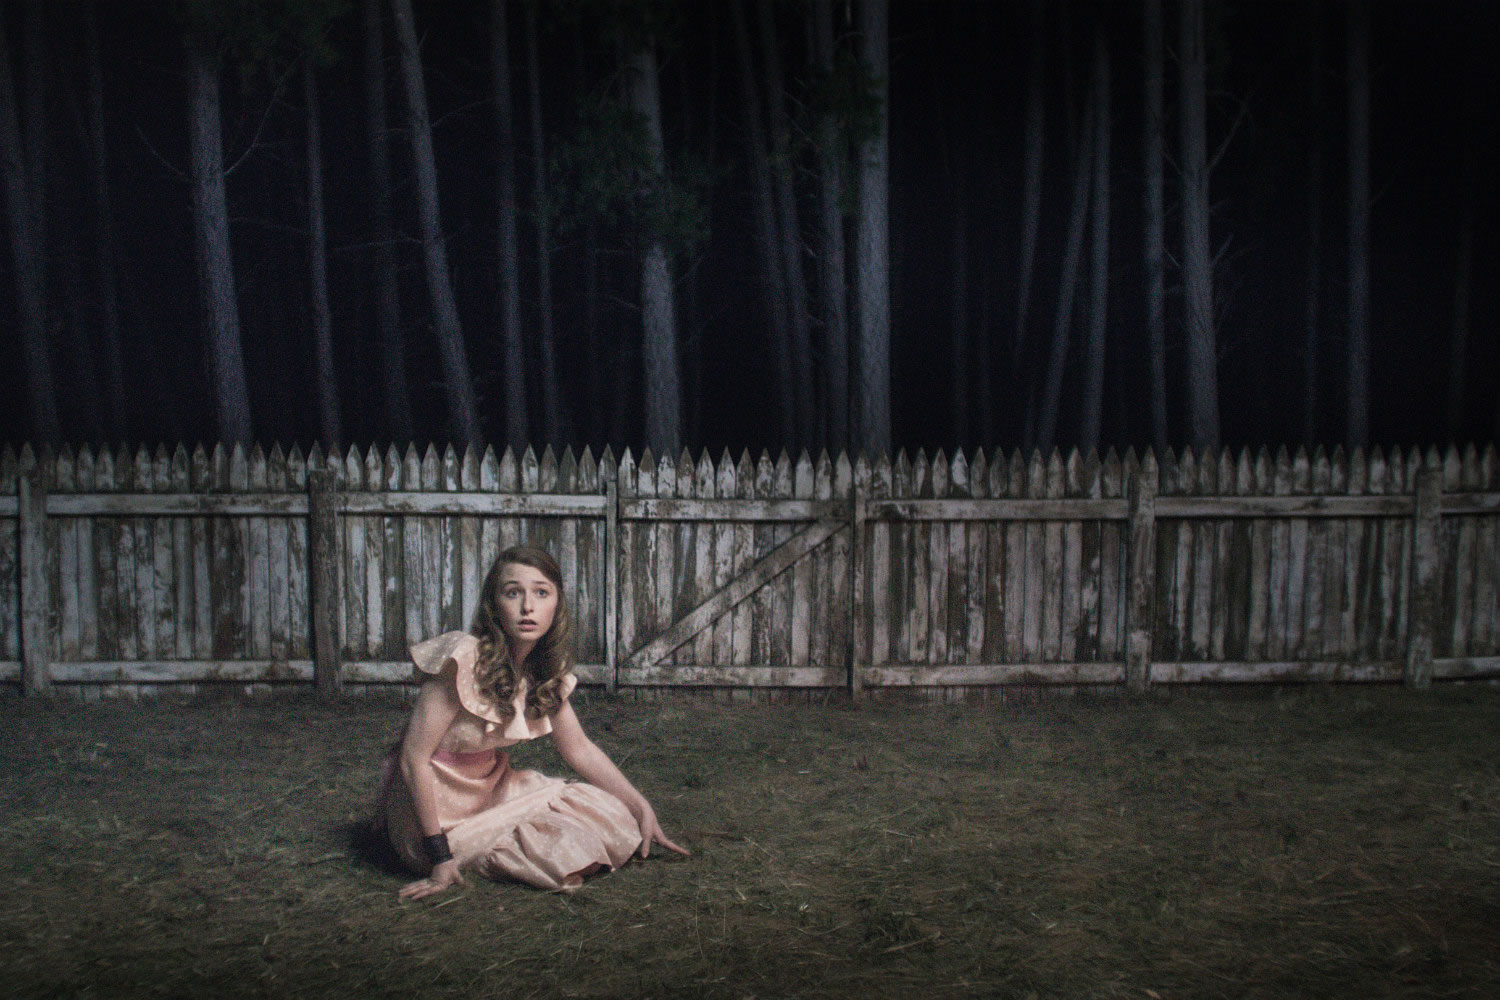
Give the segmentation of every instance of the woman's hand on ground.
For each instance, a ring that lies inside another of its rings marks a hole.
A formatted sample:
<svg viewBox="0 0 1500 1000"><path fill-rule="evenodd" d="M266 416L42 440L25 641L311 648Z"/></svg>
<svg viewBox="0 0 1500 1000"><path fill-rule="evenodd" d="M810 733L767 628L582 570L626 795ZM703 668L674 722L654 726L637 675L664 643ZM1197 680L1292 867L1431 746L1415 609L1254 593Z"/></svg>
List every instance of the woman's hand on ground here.
<svg viewBox="0 0 1500 1000"><path fill-rule="evenodd" d="M434 867L431 875L427 878L409 883L400 890L399 899L419 899L445 890L454 885L461 885L465 883L456 861L448 860Z"/></svg>
<svg viewBox="0 0 1500 1000"><path fill-rule="evenodd" d="M638 821L641 838L639 853L642 858L649 857L651 843L658 843L671 850L683 855L690 855L690 851L676 844L666 837L649 803L643 801Z"/></svg>

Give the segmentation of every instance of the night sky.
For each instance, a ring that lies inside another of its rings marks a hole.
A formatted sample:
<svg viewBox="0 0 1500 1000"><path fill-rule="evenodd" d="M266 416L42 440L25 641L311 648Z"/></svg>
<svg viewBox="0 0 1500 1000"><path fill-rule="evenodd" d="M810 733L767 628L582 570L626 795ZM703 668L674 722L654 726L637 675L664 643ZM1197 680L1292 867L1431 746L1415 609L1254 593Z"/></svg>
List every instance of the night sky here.
<svg viewBox="0 0 1500 1000"><path fill-rule="evenodd" d="M1017 287L1025 71L1033 42L1026 3L891 0L890 102L893 437L898 448L1017 447L1024 443L1024 394L1040 384L1056 298L1076 126L1087 90L1091 31L1102 18L1112 61L1113 148L1109 312L1103 445L1150 443L1141 240L1141 9L1134 1L1048 3L1045 27L1048 94L1041 242L1029 340L1018 368L1008 360ZM1500 7L1489 0L1372 1L1372 441L1387 444L1493 441L1500 418L1500 213L1495 182L1500 121ZM106 125L130 406L117 416L99 405L99 298L92 172L83 133L85 62L76 2L48 5L47 168L49 331L65 440L192 443L215 437L192 250L183 39L161 3L102 4ZM1301 444L1309 151L1323 151L1319 442L1343 441L1346 184L1344 2L1210 2L1210 150L1232 134L1213 181L1223 443L1231 446ZM674 261L685 390L684 442L695 450L818 446L812 434L786 443L771 418L777 386L750 214L752 202L732 22L723 3L680 3L660 71L671 167L701 177L708 239ZM318 436L307 269L301 86L276 55L258 68L224 67L223 117L236 274L256 439L305 446ZM418 0L417 5L450 263L489 439L502 440L495 234L495 134L489 96L489 5L478 0ZM333 315L346 439L360 444L389 443L374 343L358 4L328 34L333 61L320 70ZM560 373L571 430L560 443L641 447L638 269L625 239L603 226L596 328L586 327L584 234L558 235L552 271ZM387 35L387 62L407 355L419 441L449 439L419 251L394 43ZM553 151L571 135L581 98L602 93L616 69L613 49L591 23L560 14L588 5L542 3L541 36L545 140ZM525 50L519 3L512 2L511 43L522 220L523 322L536 327ZM1460 227L1471 216L1475 237L1462 425L1445 421ZM17 337L0 337L0 440L20 442L32 435ZM808 46L803 4L776 2L781 63L792 99L806 94ZM1174 446L1186 440L1184 363L1175 269L1168 267L1169 412ZM968 265L966 361L956 370L948 346L954 321L955 224L961 217ZM1058 439L1066 446L1075 432L1079 344L1088 319L1081 287ZM1175 248L1173 2L1168 0L1168 251ZM816 172L801 149L799 203L809 274L815 267ZM15 88L27 87L21 0L2 0ZM1321 114L1309 102L1308 38L1314 15L1322 22ZM0 255L0 324L16 329L10 243ZM960 433L949 401L960 378L974 406ZM589 391L593 369L606 371L603 399ZM977 402L990 395L987 426Z"/></svg>

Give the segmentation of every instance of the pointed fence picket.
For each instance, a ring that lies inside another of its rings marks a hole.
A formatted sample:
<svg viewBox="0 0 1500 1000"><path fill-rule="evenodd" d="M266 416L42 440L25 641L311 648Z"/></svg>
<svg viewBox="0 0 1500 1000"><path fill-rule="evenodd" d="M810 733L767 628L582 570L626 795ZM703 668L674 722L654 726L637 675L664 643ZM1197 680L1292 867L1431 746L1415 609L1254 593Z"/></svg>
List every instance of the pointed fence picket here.
<svg viewBox="0 0 1500 1000"><path fill-rule="evenodd" d="M582 681L647 697L691 687L728 698L800 699L904 690L957 698L1019 684L1118 684L1465 679L1500 675L1500 474L1494 448L1212 453L926 453L867 456L610 453L353 447L342 453L273 447L0 450L0 682L98 696L227 683L257 689L298 684L353 691L410 684L406 646L428 634L471 624L484 574L500 549L526 540L558 555L571 602L577 669Z"/></svg>

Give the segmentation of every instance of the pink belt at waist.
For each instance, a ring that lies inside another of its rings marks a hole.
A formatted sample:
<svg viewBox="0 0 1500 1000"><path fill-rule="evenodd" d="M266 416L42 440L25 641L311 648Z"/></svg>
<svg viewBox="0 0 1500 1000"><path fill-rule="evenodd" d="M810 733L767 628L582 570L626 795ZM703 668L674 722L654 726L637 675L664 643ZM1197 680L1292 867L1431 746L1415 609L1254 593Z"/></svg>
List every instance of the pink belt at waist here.
<svg viewBox="0 0 1500 1000"><path fill-rule="evenodd" d="M483 750L458 752L439 748L433 752L432 759L460 767L481 765L493 761L499 751L496 747Z"/></svg>

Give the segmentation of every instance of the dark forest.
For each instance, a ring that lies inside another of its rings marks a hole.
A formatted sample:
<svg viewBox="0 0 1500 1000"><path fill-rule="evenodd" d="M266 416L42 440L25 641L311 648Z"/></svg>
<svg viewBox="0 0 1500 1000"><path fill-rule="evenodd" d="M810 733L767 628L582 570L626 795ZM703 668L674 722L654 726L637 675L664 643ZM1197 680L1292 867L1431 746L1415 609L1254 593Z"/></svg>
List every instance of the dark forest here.
<svg viewBox="0 0 1500 1000"><path fill-rule="evenodd" d="M1486 0L1260 2L1217 0L463 0L3 0L0 4L0 118L7 241L1 259L0 435L7 442L543 443L664 449L1135 448L1481 442L1500 438L1500 208L1497 204L1500 8Z"/></svg>

